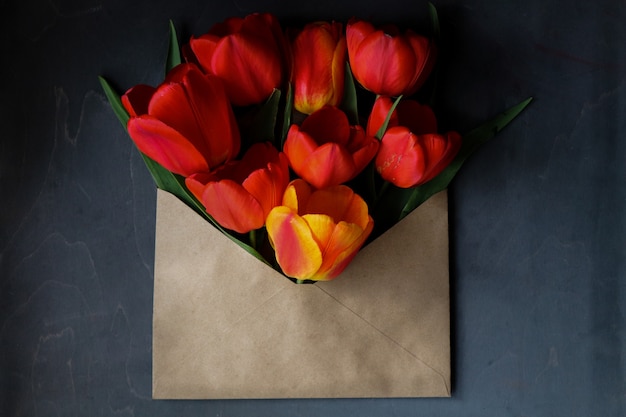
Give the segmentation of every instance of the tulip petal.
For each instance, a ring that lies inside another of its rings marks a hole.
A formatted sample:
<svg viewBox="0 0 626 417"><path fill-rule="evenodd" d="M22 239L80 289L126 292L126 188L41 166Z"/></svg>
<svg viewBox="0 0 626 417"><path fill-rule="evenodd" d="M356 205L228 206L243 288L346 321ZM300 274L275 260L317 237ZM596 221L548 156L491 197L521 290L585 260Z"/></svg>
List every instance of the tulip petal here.
<svg viewBox="0 0 626 417"><path fill-rule="evenodd" d="M288 175L288 168L279 165L274 163L269 163L265 169L258 169L251 173L242 185L259 203L265 216L267 215L272 208L282 203L283 194L287 185L289 180Z"/></svg>
<svg viewBox="0 0 626 417"><path fill-rule="evenodd" d="M306 133L315 139L316 143L320 145L331 142L346 146L350 138L350 126L349 121L344 112L335 107L330 106L326 106L307 117L301 125L300 130Z"/></svg>
<svg viewBox="0 0 626 417"><path fill-rule="evenodd" d="M306 221L286 207L278 206L273 209L268 216L266 223L268 235L275 250L277 260L283 272L288 276L299 279L307 279L317 271L322 263L322 254L312 235L311 231Z"/></svg>
<svg viewBox="0 0 626 417"><path fill-rule="evenodd" d="M344 148L334 143L326 143L320 147L307 158L305 163L299 172L294 168L297 173L314 187L319 189L341 184L354 178L357 174L351 154Z"/></svg>
<svg viewBox="0 0 626 417"><path fill-rule="evenodd" d="M336 226L332 234L325 247L322 248L322 264L316 273L309 279L316 280L331 280L341 273L356 254L373 228L373 223L365 230L355 224L344 222L340 222Z"/></svg>
<svg viewBox="0 0 626 417"><path fill-rule="evenodd" d="M148 106L151 98L156 90L154 87L141 84L130 88L121 98L122 104L131 117L135 117L149 113L148 112Z"/></svg>
<svg viewBox="0 0 626 417"><path fill-rule="evenodd" d="M214 54L217 44L220 39L221 38L214 34L206 34L196 38L192 37L189 43L189 46L199 65L205 73L212 73L211 62L211 58Z"/></svg>
<svg viewBox="0 0 626 417"><path fill-rule="evenodd" d="M313 192L310 185L305 181L301 179L296 179L290 182L283 196L282 205L288 207L293 211L301 215L306 213L305 209L309 199Z"/></svg>
<svg viewBox="0 0 626 417"><path fill-rule="evenodd" d="M181 133L206 157L211 169L232 158L239 152L239 134L233 114L220 81L212 76L204 76L196 69L187 72L183 80L183 84L177 83L164 84L157 89L149 105L149 113Z"/></svg>
<svg viewBox="0 0 626 417"><path fill-rule="evenodd" d="M279 87L281 83L282 73L279 50L275 45L265 42L262 36L253 37L234 34L221 39L217 45L211 61L212 72L220 77L224 82L230 100L237 106L244 106L259 103L266 99L272 93L273 89Z"/></svg>
<svg viewBox="0 0 626 417"><path fill-rule="evenodd" d="M391 182L398 187L405 188L411 187L420 181L426 168L426 162L421 148L416 145L416 137L406 127L395 127L388 130L383 137L379 151L376 157L376 166L377 170L384 179Z"/></svg>
<svg viewBox="0 0 626 417"><path fill-rule="evenodd" d="M369 220L368 207L363 199L346 186L336 186L318 190L311 195L307 202L303 212L311 214L325 214L331 217L336 224L342 221L357 224L360 228L365 228Z"/></svg>
<svg viewBox="0 0 626 417"><path fill-rule="evenodd" d="M361 172L371 161L377 153L380 143L375 137L366 135L362 127L358 125L351 127L351 138L348 147L348 151L352 153L352 158L354 163L355 175Z"/></svg>
<svg viewBox="0 0 626 417"><path fill-rule="evenodd" d="M330 216L326 214L305 214L302 218L306 221L311 231L312 235L316 241L319 248L322 249L322 258L325 258L324 250L334 231L336 224L335 220Z"/></svg>
<svg viewBox="0 0 626 417"><path fill-rule="evenodd" d="M229 180L223 180L215 182L208 182L202 195L202 202L205 207L207 212L222 226L240 233L245 233L262 227L264 223L265 219L261 206L255 198L240 185L233 181Z"/></svg>
<svg viewBox="0 0 626 417"><path fill-rule="evenodd" d="M375 101L368 119L366 131L368 136L375 136L384 123L393 105L393 101L388 97L380 96ZM398 125L398 112L394 110L389 120L387 127L388 129ZM403 102L401 101L398 106Z"/></svg>
<svg viewBox="0 0 626 417"><path fill-rule="evenodd" d="M413 50L406 40L402 36L391 37L379 31L369 36L363 40L356 51L354 60L362 65L355 65L354 72L355 76L364 87L381 95L392 96L397 96L403 93L406 88L414 80L416 62Z"/></svg>
<svg viewBox="0 0 626 417"><path fill-rule="evenodd" d="M129 134L140 151L163 166L165 168L177 174L188 176L198 172L207 171L209 167L204 157L186 137L176 130L151 116L141 116L129 119L127 129Z"/></svg>
<svg viewBox="0 0 626 417"><path fill-rule="evenodd" d="M396 111L398 115L398 124L406 127L414 134L419 135L437 132L437 122L436 117L433 111L429 106L420 104L420 103L414 100L402 100L397 107Z"/></svg>
<svg viewBox="0 0 626 417"><path fill-rule="evenodd" d="M376 30L372 24L368 22L352 19L348 24L346 28L346 35L348 51L351 57L357 50L362 41Z"/></svg>

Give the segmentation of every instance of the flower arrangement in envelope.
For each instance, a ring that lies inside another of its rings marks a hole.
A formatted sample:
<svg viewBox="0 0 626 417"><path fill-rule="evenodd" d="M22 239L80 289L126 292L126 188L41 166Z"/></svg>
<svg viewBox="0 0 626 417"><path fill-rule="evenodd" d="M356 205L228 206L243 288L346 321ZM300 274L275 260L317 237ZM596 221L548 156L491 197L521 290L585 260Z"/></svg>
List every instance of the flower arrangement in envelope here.
<svg viewBox="0 0 626 417"><path fill-rule="evenodd" d="M157 196L153 347L153 397L163 398L393 397L450 396L450 378L447 187L466 157L519 114L530 100L523 102L466 135L440 129L434 110L425 97L432 97L437 54L438 23L435 8L430 6L433 28L431 36L389 26L379 28L366 21L315 22L285 31L273 14L261 13L227 19L180 47L172 24L165 79L159 86L135 85L120 97L103 78L99 78L113 108L142 155L159 189Z"/></svg>

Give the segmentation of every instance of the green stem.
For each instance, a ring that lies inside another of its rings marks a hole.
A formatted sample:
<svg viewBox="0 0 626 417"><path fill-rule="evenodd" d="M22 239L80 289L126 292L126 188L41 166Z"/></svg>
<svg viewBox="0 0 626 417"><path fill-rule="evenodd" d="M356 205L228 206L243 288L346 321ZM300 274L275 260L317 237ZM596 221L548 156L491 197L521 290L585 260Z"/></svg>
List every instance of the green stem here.
<svg viewBox="0 0 626 417"><path fill-rule="evenodd" d="M256 250L257 250L257 231L256 229L250 231L249 234L250 245Z"/></svg>

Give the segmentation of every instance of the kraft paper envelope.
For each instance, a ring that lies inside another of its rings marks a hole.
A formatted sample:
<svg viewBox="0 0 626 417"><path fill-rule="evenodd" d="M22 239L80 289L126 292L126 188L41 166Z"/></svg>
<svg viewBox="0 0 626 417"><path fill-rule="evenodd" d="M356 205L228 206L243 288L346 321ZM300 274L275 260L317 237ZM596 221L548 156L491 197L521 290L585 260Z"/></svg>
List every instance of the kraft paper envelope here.
<svg viewBox="0 0 626 417"><path fill-rule="evenodd" d="M157 201L153 338L153 398L159 399L311 398L370 397L450 397L449 291L447 195L444 191L433 197L398 224L362 250L344 272L335 281L300 285L294 284L245 252L169 193L159 191Z"/></svg>

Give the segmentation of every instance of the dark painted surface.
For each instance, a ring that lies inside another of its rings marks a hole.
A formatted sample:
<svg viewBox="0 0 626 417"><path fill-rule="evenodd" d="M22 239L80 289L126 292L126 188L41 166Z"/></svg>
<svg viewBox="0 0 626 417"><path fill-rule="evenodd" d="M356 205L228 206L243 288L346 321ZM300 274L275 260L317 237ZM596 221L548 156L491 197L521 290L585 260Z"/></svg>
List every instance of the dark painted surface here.
<svg viewBox="0 0 626 417"><path fill-rule="evenodd" d="M183 38L200 33L224 17L265 9L292 21L347 18L353 15L380 20L427 22L424 3L416 1L305 2L249 1L79 1L9 0L0 5L2 20L2 138L0 144L0 416L413 416L623 416L626 412L625 258L626 236L626 3L613 0L588 1L524 0L501 2L474 0L437 2L445 40L445 83L441 97L446 123L464 131L531 94L537 99L522 117L469 161L451 188L451 247L453 319L453 395L452 399L151 401L151 326L155 190L142 161L103 97L96 76L103 73L121 89L140 83L159 83L167 44L167 20L173 18Z"/></svg>

